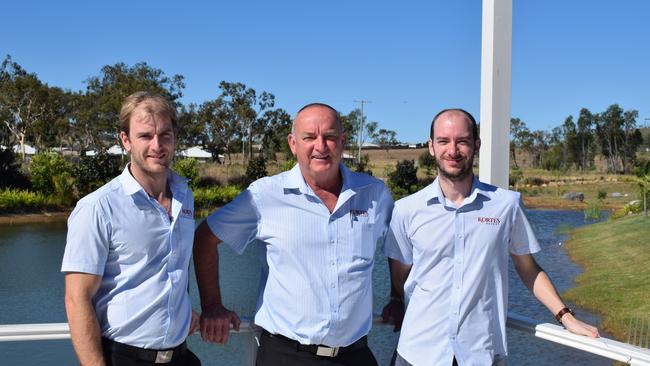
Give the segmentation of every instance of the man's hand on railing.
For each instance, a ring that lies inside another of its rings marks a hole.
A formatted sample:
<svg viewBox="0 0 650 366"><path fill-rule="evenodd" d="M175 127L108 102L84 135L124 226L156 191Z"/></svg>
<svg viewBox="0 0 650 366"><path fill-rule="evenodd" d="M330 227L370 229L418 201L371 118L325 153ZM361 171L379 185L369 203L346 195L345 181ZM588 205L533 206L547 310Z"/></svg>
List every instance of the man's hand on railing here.
<svg viewBox="0 0 650 366"><path fill-rule="evenodd" d="M215 304L204 309L200 318L200 325L201 335L204 341L215 343L224 344L227 342L231 324L235 330L239 331L240 320L236 313L227 309L222 304Z"/></svg>
<svg viewBox="0 0 650 366"><path fill-rule="evenodd" d="M391 298L388 304L383 308L382 315L382 323L388 323L392 317L394 325L394 332L398 332L401 328L402 323L404 316L404 303L401 299L395 298Z"/></svg>
<svg viewBox="0 0 650 366"><path fill-rule="evenodd" d="M597 328L593 326L576 319L572 314L568 313L562 316L561 321L562 324L566 329L575 334L587 336L592 338L596 338L600 336Z"/></svg>

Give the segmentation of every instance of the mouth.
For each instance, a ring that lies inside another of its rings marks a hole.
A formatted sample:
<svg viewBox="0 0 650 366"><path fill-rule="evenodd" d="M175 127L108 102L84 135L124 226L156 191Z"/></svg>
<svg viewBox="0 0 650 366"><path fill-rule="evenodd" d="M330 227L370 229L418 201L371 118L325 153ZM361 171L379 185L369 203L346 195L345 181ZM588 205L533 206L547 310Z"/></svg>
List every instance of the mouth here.
<svg viewBox="0 0 650 366"><path fill-rule="evenodd" d="M147 157L154 160L164 160L166 158L166 154L148 154Z"/></svg>
<svg viewBox="0 0 650 366"><path fill-rule="evenodd" d="M313 155L310 157L314 160L319 160L324 161L329 159L330 155L328 154L323 154L321 155Z"/></svg>

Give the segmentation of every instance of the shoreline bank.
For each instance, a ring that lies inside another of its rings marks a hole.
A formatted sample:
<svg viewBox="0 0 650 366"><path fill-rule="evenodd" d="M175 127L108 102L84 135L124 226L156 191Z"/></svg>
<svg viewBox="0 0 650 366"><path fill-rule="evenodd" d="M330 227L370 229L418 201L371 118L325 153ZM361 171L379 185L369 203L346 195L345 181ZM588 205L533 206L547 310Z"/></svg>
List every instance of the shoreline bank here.
<svg viewBox="0 0 650 366"><path fill-rule="evenodd" d="M575 278L575 286L564 293L565 298L580 307L602 315L602 328L619 340L626 341L630 319L650 320L650 273L648 266L650 259L650 219L645 219L642 214L635 214L614 221L610 220L572 230L566 245L566 250L572 260L585 270Z"/></svg>

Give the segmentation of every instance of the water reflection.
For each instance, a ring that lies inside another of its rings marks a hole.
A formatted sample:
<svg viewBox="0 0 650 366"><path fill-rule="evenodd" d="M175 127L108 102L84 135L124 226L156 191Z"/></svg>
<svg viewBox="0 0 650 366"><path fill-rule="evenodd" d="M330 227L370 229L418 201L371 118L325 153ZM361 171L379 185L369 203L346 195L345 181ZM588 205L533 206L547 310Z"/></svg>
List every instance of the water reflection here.
<svg viewBox="0 0 650 366"><path fill-rule="evenodd" d="M63 300L63 277L59 270L65 242L65 223L50 223L6 226L0 226L0 324L52 322L65 322L65 315ZM570 288L576 275L580 273L580 268L571 262L559 244L566 240L566 235L557 232L558 227L583 225L583 213L570 211L530 211L530 217L543 249L536 257L541 266L548 271L560 292ZM224 246L221 251L222 292L226 304L239 313L249 315L253 313L258 280L260 274L258 253L251 247L243 255L238 256ZM514 331L509 331L508 338L510 354L509 365L551 365L560 364L583 365L611 365L608 360L569 349ZM45 342L0 343L0 354L4 355L3 363L11 365L35 365L46 364L67 365L76 363L69 341L43 341ZM190 339L190 346L201 357L204 365L240 365L250 352L250 344L247 336L233 336L227 347L205 344L196 335ZM510 311L548 322L554 322L552 315L528 293L511 266L510 271ZM369 337L373 351L382 365L387 365L397 341L397 335L393 333L391 327L375 327ZM377 310L387 302L389 291L388 274L386 260L378 251L374 275L374 302ZM196 284L192 275L191 293L196 309L199 303ZM598 318L578 309L578 314L588 322L598 323Z"/></svg>

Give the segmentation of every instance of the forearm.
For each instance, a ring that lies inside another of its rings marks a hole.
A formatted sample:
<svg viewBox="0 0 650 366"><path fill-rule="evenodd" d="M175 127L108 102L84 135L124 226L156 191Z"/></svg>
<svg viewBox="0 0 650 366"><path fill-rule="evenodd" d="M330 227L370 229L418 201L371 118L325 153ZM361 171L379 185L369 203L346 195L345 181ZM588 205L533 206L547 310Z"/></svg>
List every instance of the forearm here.
<svg viewBox="0 0 650 366"><path fill-rule="evenodd" d="M222 304L219 281L219 256L217 246L219 241L211 232L207 233L204 231L209 229L205 223L202 223L195 236L193 251L193 255L196 275L202 309L204 309L215 304L220 305Z"/></svg>
<svg viewBox="0 0 650 366"><path fill-rule="evenodd" d="M410 272L411 266L403 264L398 261L388 257L388 262L391 279L391 297L394 297L402 299L404 298L404 285L408 276Z"/></svg>
<svg viewBox="0 0 650 366"><path fill-rule="evenodd" d="M546 306L553 315L557 314L565 305L560 296L546 272L542 269L530 255L525 256L513 256L513 261L516 269L523 283L529 290L542 304Z"/></svg>
<svg viewBox="0 0 650 366"><path fill-rule="evenodd" d="M82 366L104 366L105 364L102 351L100 330L95 311L90 300L71 296L67 296L65 300L66 309L73 347Z"/></svg>

